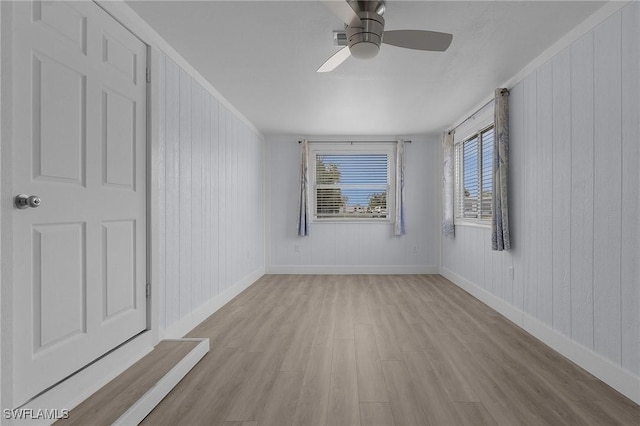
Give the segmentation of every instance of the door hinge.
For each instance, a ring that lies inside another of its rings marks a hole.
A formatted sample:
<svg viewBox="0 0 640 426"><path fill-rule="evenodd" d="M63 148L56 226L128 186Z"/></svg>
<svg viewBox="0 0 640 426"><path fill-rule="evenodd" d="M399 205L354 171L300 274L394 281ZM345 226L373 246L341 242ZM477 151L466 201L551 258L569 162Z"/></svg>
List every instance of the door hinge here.
<svg viewBox="0 0 640 426"><path fill-rule="evenodd" d="M150 83L151 81L151 71L148 67L146 70L146 79L147 83Z"/></svg>
<svg viewBox="0 0 640 426"><path fill-rule="evenodd" d="M146 298L150 298L151 294L151 287L150 283L147 283L146 286Z"/></svg>

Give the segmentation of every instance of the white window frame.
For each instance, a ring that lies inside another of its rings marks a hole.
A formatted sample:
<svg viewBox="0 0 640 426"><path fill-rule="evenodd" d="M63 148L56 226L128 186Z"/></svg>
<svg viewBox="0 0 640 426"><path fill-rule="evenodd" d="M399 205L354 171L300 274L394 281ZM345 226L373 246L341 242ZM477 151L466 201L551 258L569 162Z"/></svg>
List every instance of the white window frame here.
<svg viewBox="0 0 640 426"><path fill-rule="evenodd" d="M343 143L309 142L309 156L308 160L309 170L309 189L308 194L312 220L313 223L371 223L388 224L394 222L395 214L395 143L379 142L357 142ZM388 213L386 218L364 217L325 217L321 218L317 217L317 200L316 198L317 192L315 163L317 155L333 155L355 154L382 154L387 155L388 166L387 170L388 174L387 187L387 207Z"/></svg>
<svg viewBox="0 0 640 426"><path fill-rule="evenodd" d="M472 133L468 134L463 138L454 142L454 160L455 168L454 172L455 198L455 216L454 221L455 225L472 226L486 228L491 228L491 218L474 218L464 217L460 209L461 199L463 195L463 177L464 167L462 159L463 155L462 148L464 143L474 138L478 137L478 182L481 194L482 193L483 159L482 134L492 128L494 129L494 144L495 142L495 128L493 120L482 123L480 128ZM482 201L480 198L479 203L479 212L481 211ZM494 168L492 162L490 167Z"/></svg>

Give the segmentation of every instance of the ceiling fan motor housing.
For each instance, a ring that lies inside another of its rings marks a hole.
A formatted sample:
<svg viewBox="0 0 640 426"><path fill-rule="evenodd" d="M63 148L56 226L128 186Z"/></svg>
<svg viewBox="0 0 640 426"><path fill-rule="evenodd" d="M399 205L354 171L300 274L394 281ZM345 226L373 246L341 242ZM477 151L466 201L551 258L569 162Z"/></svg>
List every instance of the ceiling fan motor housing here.
<svg viewBox="0 0 640 426"><path fill-rule="evenodd" d="M351 55L356 58L363 59L369 59L375 57L379 50L384 30L385 20L381 15L375 12L362 11L357 13L364 26L358 27L347 26L346 31Z"/></svg>

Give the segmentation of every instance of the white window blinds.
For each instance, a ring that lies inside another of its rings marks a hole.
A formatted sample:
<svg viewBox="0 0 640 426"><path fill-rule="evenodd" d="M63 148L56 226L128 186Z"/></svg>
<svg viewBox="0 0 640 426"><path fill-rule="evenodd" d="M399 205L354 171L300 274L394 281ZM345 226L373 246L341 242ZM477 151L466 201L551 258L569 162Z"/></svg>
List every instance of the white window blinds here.
<svg viewBox="0 0 640 426"><path fill-rule="evenodd" d="M346 219L370 218L388 219L389 215L390 167L390 155L385 153L325 153L315 152L313 158L315 181L315 215L317 219L341 218Z"/></svg>
<svg viewBox="0 0 640 426"><path fill-rule="evenodd" d="M487 220L491 219L492 199L493 151L494 129L490 127L457 144L455 150L456 210L456 217L467 219Z"/></svg>

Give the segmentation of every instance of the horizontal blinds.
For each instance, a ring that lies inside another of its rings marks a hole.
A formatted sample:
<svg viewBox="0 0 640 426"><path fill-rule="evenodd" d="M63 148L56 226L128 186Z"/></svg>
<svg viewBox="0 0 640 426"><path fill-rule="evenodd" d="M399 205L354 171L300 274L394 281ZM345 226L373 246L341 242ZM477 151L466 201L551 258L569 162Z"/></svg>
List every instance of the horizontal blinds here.
<svg viewBox="0 0 640 426"><path fill-rule="evenodd" d="M353 154L315 154L315 169L316 217L320 218L337 217L371 217L386 218L388 214L387 199L389 184L389 160L387 154Z"/></svg>
<svg viewBox="0 0 640 426"><path fill-rule="evenodd" d="M492 200L493 160L494 129L491 127L456 145L455 150L455 183L457 192L456 197L456 216L460 218L479 219L487 220L491 218Z"/></svg>
<svg viewBox="0 0 640 426"><path fill-rule="evenodd" d="M479 209L479 191L480 185L478 149L479 141L478 136L468 140L463 143L463 186L462 190L463 204L463 217L468 218L477 218Z"/></svg>
<svg viewBox="0 0 640 426"><path fill-rule="evenodd" d="M462 150L463 144L461 143L455 145L454 150L454 156L455 160L454 169L454 182L456 195L455 202L455 213L456 217L462 217L463 215L464 206L463 204L464 198L460 195L462 191Z"/></svg>

